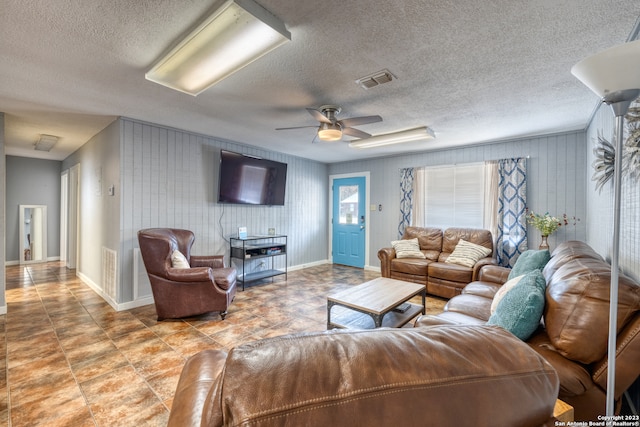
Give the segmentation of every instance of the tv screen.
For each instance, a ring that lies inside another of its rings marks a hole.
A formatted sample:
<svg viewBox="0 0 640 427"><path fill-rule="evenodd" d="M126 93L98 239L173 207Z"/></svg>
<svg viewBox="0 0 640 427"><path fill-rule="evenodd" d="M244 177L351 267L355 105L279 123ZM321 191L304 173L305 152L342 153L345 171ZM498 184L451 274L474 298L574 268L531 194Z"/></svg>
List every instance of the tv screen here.
<svg viewBox="0 0 640 427"><path fill-rule="evenodd" d="M262 205L284 205L286 181L287 164L233 152L221 150L219 174L219 183L218 202L225 203Z"/></svg>

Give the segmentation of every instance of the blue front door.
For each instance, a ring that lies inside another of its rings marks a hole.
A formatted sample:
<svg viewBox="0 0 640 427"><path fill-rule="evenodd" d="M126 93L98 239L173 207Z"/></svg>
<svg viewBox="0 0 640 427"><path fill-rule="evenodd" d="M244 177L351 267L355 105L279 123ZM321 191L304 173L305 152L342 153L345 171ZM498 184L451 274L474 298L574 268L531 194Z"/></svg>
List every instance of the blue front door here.
<svg viewBox="0 0 640 427"><path fill-rule="evenodd" d="M363 268L365 263L365 201L365 177L352 177L333 180L333 189L332 252L333 263Z"/></svg>

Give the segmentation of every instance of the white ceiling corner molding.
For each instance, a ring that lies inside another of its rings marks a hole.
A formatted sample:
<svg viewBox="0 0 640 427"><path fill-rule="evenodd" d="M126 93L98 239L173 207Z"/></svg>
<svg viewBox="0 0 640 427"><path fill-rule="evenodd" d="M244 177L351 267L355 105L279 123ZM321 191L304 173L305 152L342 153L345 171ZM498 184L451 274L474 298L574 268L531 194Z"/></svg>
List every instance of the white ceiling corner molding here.
<svg viewBox="0 0 640 427"><path fill-rule="evenodd" d="M196 96L225 78L292 39L291 35L283 23L260 5L251 0L228 0L165 55L144 75L146 79L178 91Z"/></svg>
<svg viewBox="0 0 640 427"><path fill-rule="evenodd" d="M435 132L429 127L424 126L417 128L396 132L369 137L354 141L349 143L349 147L362 149L402 143L423 140L428 140L435 139Z"/></svg>

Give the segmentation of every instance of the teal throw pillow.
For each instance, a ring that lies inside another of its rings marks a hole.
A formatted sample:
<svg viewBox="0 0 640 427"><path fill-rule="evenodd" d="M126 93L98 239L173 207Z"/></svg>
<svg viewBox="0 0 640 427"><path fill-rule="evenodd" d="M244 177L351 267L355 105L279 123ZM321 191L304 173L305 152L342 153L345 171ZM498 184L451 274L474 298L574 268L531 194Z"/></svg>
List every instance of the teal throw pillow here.
<svg viewBox="0 0 640 427"><path fill-rule="evenodd" d="M546 285L544 277L539 269L526 274L510 291L508 291L497 305L495 312L490 317L487 324L500 326L509 331L525 342L535 331L538 327L543 313L545 302L545 291Z"/></svg>
<svg viewBox="0 0 640 427"><path fill-rule="evenodd" d="M550 255L549 250L527 250L519 256L508 277L508 279L512 279L516 277L530 272L537 269L543 269L550 259Z"/></svg>

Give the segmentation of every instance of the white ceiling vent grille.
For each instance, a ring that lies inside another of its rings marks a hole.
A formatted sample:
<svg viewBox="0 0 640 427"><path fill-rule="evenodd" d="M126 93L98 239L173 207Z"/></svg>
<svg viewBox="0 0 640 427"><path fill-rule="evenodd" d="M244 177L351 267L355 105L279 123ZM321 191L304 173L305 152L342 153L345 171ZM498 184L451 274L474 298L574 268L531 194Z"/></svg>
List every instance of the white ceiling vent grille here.
<svg viewBox="0 0 640 427"><path fill-rule="evenodd" d="M376 86L386 83L390 82L396 78L390 71L385 69L364 77L360 78L356 80L356 84L367 90Z"/></svg>

